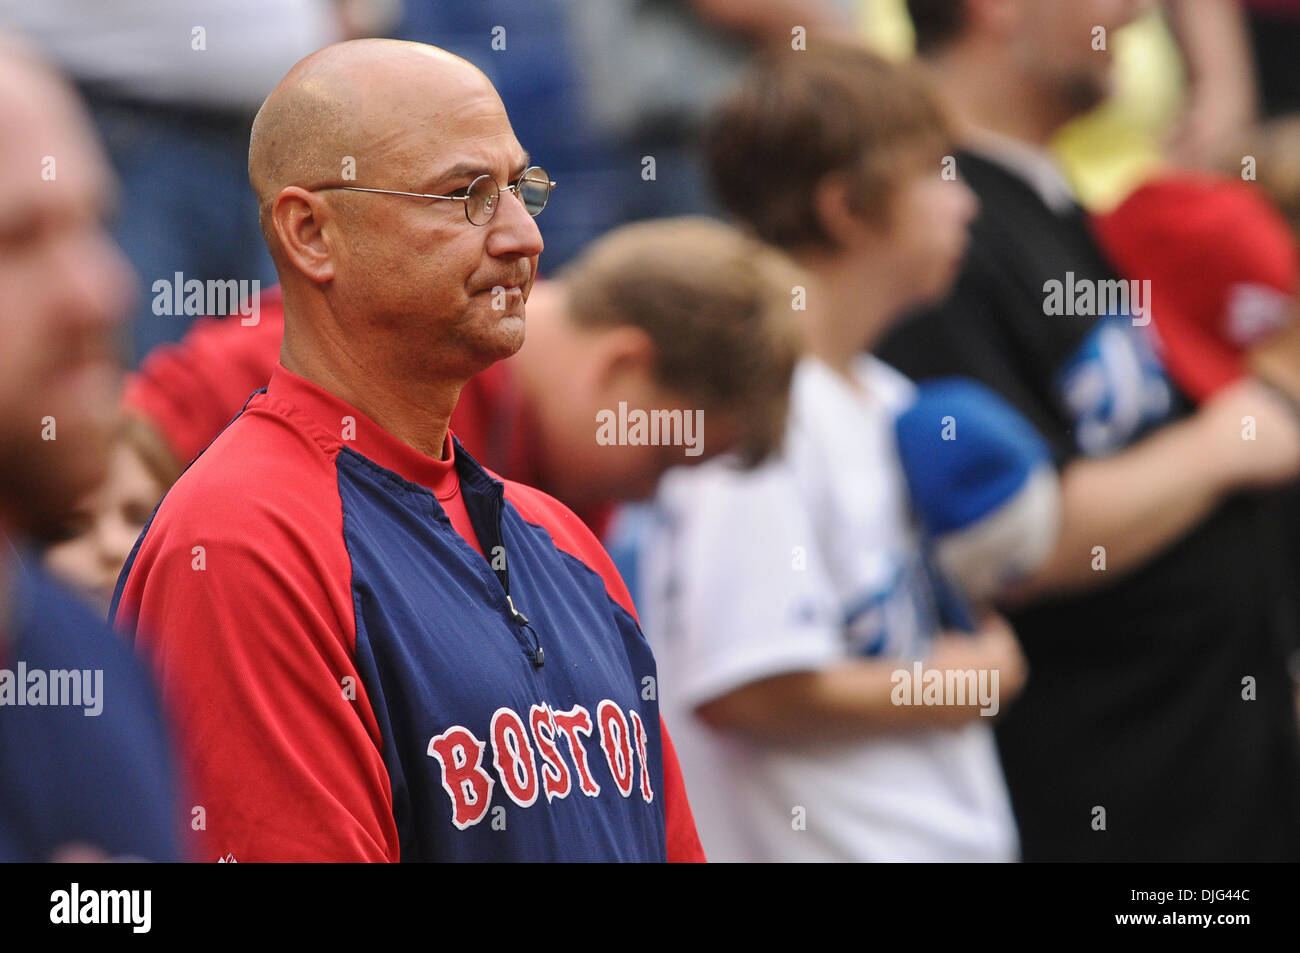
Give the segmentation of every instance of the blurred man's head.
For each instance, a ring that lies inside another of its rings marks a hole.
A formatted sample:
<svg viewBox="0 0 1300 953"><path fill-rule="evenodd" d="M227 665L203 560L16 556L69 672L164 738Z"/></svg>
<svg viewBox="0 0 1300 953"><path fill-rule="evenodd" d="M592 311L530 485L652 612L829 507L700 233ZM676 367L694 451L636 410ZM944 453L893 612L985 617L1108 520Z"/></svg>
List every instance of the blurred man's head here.
<svg viewBox="0 0 1300 953"><path fill-rule="evenodd" d="M928 86L915 70L885 61L861 47L822 40L805 52L776 47L760 55L713 116L705 132L705 147L714 186L723 206L761 238L803 262L866 262L890 283L891 296L906 306L941 296L955 275L967 242L967 227L976 206L965 184L943 175L944 156L950 151L948 131Z"/></svg>
<svg viewBox="0 0 1300 953"><path fill-rule="evenodd" d="M915 31L917 50L924 59L939 60L954 55L974 55L997 67L1008 80L1030 87L1039 95L1051 101L1063 122L1098 105L1110 93L1113 31L1131 21L1147 0L907 0Z"/></svg>
<svg viewBox="0 0 1300 953"><path fill-rule="evenodd" d="M529 341L518 358L540 428L547 489L570 505L649 496L663 471L732 450L752 464L776 447L785 426L786 395L800 346L793 294L804 279L785 257L720 222L701 218L675 218L625 226L602 237L563 270L557 280L538 284L529 307ZM598 415L618 415L621 402L630 411L675 413L685 424L702 419L703 430L690 432L691 441L643 445L629 441L611 444L598 438Z"/></svg>
<svg viewBox="0 0 1300 953"><path fill-rule="evenodd" d="M112 188L109 169L81 108L67 85L12 41L0 38L0 511L6 526L39 535L58 522L70 506L103 478L116 415L120 370L117 354L117 330L129 306L132 290L128 267L102 227Z"/></svg>
<svg viewBox="0 0 1300 953"><path fill-rule="evenodd" d="M266 100L253 127L249 160L250 179L259 199L263 230L283 285L286 305L286 347L313 334L312 346L346 351L356 368L401 382L468 377L517 350L524 338L524 305L543 245L536 224L516 194L502 191L490 222L481 226L467 220L466 203L343 190L338 186L452 196L486 173L502 187L515 182L530 160L513 133L500 99L485 75L471 64L434 47L388 40L358 40L327 47L298 63ZM305 327L293 320L298 312L311 313L316 326Z"/></svg>

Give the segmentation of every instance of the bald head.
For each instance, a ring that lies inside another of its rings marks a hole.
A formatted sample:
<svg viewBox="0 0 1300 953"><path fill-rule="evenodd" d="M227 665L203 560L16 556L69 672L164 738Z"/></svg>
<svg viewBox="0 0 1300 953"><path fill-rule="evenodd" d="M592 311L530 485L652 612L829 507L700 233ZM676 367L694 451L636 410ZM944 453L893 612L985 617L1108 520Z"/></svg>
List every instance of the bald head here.
<svg viewBox="0 0 1300 953"><path fill-rule="evenodd" d="M275 255L277 242L265 223L271 203L286 186L314 187L355 182L371 187L412 190L414 183L401 181L402 145L467 100L488 95L500 102L487 77L470 62L430 45L386 39L360 39L328 46L297 63L267 98L253 123L249 155L249 177L260 207L265 233Z"/></svg>
<svg viewBox="0 0 1300 953"><path fill-rule="evenodd" d="M369 38L330 46L299 62L268 97L253 124L249 160L250 179L259 200L262 229L281 279L285 309L284 366L346 398L400 435L435 402L446 407L463 382L495 360L514 354L523 341L524 306L543 246L536 223L514 188L530 158L515 136L502 101L484 74L466 60L427 45ZM467 189L486 176L502 189L491 219L470 222ZM394 400L407 404L411 420L382 420ZM391 390L383 408L366 401L366 390ZM431 450L442 452L435 433Z"/></svg>

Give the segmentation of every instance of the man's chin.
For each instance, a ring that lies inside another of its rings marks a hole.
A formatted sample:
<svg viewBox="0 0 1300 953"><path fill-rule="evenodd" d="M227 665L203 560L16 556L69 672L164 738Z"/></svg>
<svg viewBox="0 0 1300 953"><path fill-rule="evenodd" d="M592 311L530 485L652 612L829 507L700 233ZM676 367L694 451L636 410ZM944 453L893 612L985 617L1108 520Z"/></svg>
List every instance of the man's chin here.
<svg viewBox="0 0 1300 953"><path fill-rule="evenodd" d="M522 328L518 335L514 336L507 342L503 346L500 353L494 360L504 360L513 357L523 346L525 338Z"/></svg>
<svg viewBox="0 0 1300 953"><path fill-rule="evenodd" d="M479 373L497 362L508 359L517 353L523 345L525 337L524 319L520 316L503 319L493 328L493 333L480 338L474 350L476 367L473 373Z"/></svg>

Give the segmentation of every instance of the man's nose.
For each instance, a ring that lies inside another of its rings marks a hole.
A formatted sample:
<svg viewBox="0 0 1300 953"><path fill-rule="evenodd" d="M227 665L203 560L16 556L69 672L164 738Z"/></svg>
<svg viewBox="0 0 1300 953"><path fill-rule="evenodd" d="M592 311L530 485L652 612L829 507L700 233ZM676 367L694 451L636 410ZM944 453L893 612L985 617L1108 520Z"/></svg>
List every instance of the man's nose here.
<svg viewBox="0 0 1300 953"><path fill-rule="evenodd" d="M487 240L487 251L494 257L512 258L523 257L532 258L541 254L544 244L536 220L528 211L515 191L503 193L495 216L488 226L490 233Z"/></svg>
<svg viewBox="0 0 1300 953"><path fill-rule="evenodd" d="M75 237L60 243L55 265L59 294L68 314L76 315L79 325L99 331L111 331L125 322L131 301L137 291L135 279L121 251L107 234L97 226L91 226Z"/></svg>

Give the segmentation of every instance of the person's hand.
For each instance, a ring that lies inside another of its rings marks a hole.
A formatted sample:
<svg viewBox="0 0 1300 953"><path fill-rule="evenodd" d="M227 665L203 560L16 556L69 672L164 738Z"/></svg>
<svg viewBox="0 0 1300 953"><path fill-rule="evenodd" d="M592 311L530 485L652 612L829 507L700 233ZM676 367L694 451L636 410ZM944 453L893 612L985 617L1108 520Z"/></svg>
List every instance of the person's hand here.
<svg viewBox="0 0 1300 953"><path fill-rule="evenodd" d="M1225 490L1282 485L1300 477L1300 416L1287 400L1268 386L1252 378L1245 378L1230 385L1217 393L1202 406L1195 419L1195 424L1201 431L1207 464L1217 468Z"/></svg>
<svg viewBox="0 0 1300 953"><path fill-rule="evenodd" d="M1288 316L1279 327L1250 343L1245 353L1247 365L1253 376L1264 381L1287 396L1295 405L1300 406L1300 299L1292 298L1288 304ZM1297 138L1297 169L1300 173L1300 138Z"/></svg>
<svg viewBox="0 0 1300 953"><path fill-rule="evenodd" d="M981 619L979 630L971 634L943 635L936 639L926 667L943 671L997 671L996 695L988 707L999 712L1021 692L1028 673L1027 663L1015 634L1003 617L995 613L989 613ZM961 722L973 716L977 716L982 706L974 699L975 704L953 709ZM984 684L992 686L991 679Z"/></svg>

